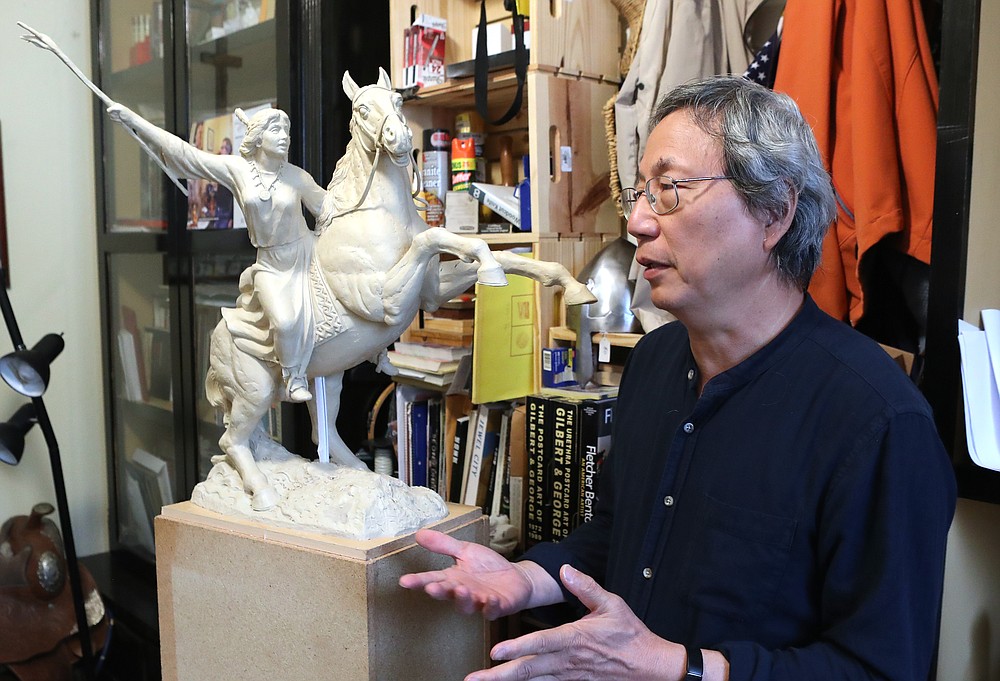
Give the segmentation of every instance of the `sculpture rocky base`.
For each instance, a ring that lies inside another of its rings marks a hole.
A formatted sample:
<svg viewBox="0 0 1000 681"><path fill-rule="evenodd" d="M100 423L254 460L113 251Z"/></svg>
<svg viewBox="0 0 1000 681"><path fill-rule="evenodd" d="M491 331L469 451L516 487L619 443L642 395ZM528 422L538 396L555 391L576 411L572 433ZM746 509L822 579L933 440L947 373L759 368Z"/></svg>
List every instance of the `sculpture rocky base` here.
<svg viewBox="0 0 1000 681"><path fill-rule="evenodd" d="M244 490L240 475L223 457L219 457L205 481L195 486L191 500L199 506L220 514L240 517L267 524L361 540L402 535L444 518L448 513L447 506L438 494L427 488L409 486L395 478L373 472L306 460L275 445L265 453L257 451L257 464L279 494L279 503L264 512L251 509L251 497Z"/></svg>

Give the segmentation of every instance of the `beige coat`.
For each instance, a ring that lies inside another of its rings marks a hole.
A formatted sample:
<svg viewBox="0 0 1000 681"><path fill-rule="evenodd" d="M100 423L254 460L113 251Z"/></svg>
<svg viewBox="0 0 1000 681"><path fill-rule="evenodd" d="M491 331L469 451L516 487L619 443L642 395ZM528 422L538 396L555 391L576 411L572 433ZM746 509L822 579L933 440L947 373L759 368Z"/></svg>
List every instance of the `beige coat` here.
<svg viewBox="0 0 1000 681"><path fill-rule="evenodd" d="M743 74L755 52L775 31L785 0L647 0L637 50L615 103L618 172L621 187L635 187L639 164L648 136L648 122L658 100L674 87L688 81L721 74ZM636 281L632 307L644 330L649 331L672 319L670 315L654 307L650 299L649 286L634 262L631 277Z"/></svg>

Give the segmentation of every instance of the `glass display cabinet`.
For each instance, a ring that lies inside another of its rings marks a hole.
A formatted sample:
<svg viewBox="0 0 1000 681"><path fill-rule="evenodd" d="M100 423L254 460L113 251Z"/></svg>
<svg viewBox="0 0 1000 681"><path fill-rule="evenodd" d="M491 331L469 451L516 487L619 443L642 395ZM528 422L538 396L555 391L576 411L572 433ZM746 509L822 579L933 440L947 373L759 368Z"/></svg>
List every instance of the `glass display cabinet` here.
<svg viewBox="0 0 1000 681"><path fill-rule="evenodd" d="M243 217L226 188L201 180L180 180L187 197L128 132L110 120L99 103L95 111L99 245L112 553L122 551L151 563L154 558L152 519L164 504L184 500L209 471L222 431L221 420L204 396L210 333L221 318L220 308L235 305L240 273L256 260ZM233 112L238 106L251 116L258 106L281 107L290 116L292 137L289 159L325 186L349 138L350 104L339 87L344 70L374 82L379 65L388 65L388 3L368 3L363 14L336 0L93 0L93 79L111 98L196 147L213 154L237 154L245 130ZM282 405L268 414L267 431L289 449L308 456L311 444L305 407Z"/></svg>

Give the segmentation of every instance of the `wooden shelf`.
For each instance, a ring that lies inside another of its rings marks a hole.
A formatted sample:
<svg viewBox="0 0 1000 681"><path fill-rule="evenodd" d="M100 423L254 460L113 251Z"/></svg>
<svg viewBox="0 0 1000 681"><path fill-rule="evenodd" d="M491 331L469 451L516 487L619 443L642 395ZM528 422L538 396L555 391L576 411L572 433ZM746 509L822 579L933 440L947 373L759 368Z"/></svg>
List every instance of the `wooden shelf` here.
<svg viewBox="0 0 1000 681"><path fill-rule="evenodd" d="M618 332L609 332L606 334L611 346L618 347L633 348L643 336L643 334ZM550 343L557 341L576 342L576 332L570 328L562 326L563 327L552 327L549 331ZM605 332L597 332L592 335L592 344L598 344Z"/></svg>
<svg viewBox="0 0 1000 681"><path fill-rule="evenodd" d="M406 99L406 105L428 106L456 108L475 107L474 77L463 77L417 90L411 98ZM489 78L491 99L501 98L506 100L505 105L509 106L513 98L517 83L513 68L491 72Z"/></svg>
<svg viewBox="0 0 1000 681"><path fill-rule="evenodd" d="M466 235L479 238L491 245L529 245L538 241L538 234L535 232L516 232L518 233L498 234L472 234Z"/></svg>

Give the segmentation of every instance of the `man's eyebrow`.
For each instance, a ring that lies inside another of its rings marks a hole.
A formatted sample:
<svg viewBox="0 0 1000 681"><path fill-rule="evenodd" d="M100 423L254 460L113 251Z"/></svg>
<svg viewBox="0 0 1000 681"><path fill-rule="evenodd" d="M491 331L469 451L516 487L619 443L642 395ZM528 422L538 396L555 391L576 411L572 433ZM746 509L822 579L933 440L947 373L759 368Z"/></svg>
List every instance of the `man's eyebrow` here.
<svg viewBox="0 0 1000 681"><path fill-rule="evenodd" d="M676 159L671 156L666 157L661 157L651 166L649 177L657 177L665 174L668 170L676 165ZM642 172L639 172L638 177L644 181L648 179Z"/></svg>

